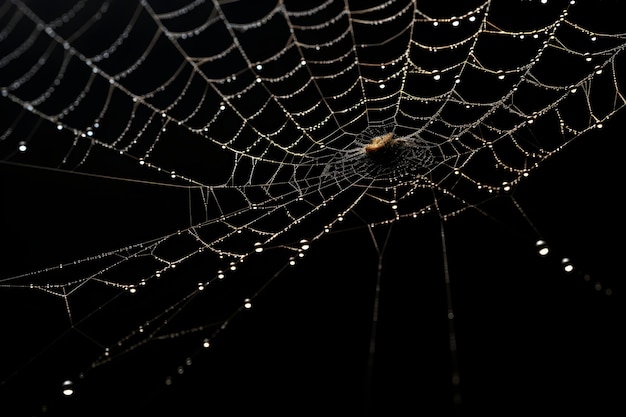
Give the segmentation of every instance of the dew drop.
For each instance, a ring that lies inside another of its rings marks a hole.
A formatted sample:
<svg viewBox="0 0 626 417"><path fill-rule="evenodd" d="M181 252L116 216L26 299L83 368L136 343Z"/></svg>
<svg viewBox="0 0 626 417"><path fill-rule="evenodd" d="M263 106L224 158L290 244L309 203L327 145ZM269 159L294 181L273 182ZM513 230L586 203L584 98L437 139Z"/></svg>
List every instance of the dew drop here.
<svg viewBox="0 0 626 417"><path fill-rule="evenodd" d="M255 250L254 248L255 252L259 253L263 252L263 248L261 242L257 242L254 244Z"/></svg>
<svg viewBox="0 0 626 417"><path fill-rule="evenodd" d="M73 382L70 380L65 380L62 384L62 394L65 396L72 396L74 393Z"/></svg>
<svg viewBox="0 0 626 417"><path fill-rule="evenodd" d="M535 245L536 245L538 252L539 255L541 256L545 256L549 254L550 250L547 244L544 240L537 240Z"/></svg>
<svg viewBox="0 0 626 417"><path fill-rule="evenodd" d="M574 267L571 262L569 258L563 258L561 261L564 271L568 273L573 271L574 269Z"/></svg>

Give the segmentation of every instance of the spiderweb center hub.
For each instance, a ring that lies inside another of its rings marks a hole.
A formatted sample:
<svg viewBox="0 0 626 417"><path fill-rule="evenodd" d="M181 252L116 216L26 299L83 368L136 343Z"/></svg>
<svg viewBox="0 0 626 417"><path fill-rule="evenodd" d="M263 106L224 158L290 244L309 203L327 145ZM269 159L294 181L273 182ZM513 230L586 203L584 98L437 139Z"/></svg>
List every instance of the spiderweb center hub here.
<svg viewBox="0 0 626 417"><path fill-rule="evenodd" d="M400 180L427 173L442 157L435 151L433 144L426 141L415 135L397 136L395 132L378 128L368 128L357 137L356 144L360 147L347 149L334 155L330 162L325 167L323 177L331 176L335 178L340 177L358 179L356 178L367 179Z"/></svg>

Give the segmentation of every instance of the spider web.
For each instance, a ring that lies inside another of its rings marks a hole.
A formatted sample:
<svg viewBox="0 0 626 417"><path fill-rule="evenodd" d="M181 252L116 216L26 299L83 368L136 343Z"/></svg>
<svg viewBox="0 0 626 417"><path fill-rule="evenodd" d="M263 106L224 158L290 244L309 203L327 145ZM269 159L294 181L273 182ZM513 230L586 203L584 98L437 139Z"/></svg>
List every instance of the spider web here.
<svg viewBox="0 0 626 417"><path fill-rule="evenodd" d="M113 201L99 200L93 213L64 213L82 228L102 217L125 218L124 229L136 225L132 233L100 229L93 247L92 228L63 243L64 224L45 243L46 254L38 254L0 277L3 292L20 291L62 302L63 322L53 333L61 339L78 337L77 348L93 352L88 361L73 365L75 382L162 342L174 350L164 367L172 375L157 379L169 386L220 338L236 316L251 308L273 280L292 273L314 248L350 230L362 230L376 249L378 270L386 252L386 234L394 224L435 220L436 254L442 258L451 370L445 373L456 391L450 403L460 404L455 325L444 225L476 214L493 220L504 210L515 211L529 241L543 249L543 237L517 201L515 190L576 139L602 130L625 104L622 88L626 31L610 13L576 1L486 1L425 3L407 0L375 1L201 1L171 3L166 1L100 2L87 1L54 3L6 1L0 6L0 78L2 101L0 152L5 166L106 186L106 191L147 189L156 211L169 218L150 217L148 205L134 213ZM610 296L613 290L595 282L598 291ZM147 195L131 196L123 197L136 203ZM4 383L23 373L19 366Z"/></svg>

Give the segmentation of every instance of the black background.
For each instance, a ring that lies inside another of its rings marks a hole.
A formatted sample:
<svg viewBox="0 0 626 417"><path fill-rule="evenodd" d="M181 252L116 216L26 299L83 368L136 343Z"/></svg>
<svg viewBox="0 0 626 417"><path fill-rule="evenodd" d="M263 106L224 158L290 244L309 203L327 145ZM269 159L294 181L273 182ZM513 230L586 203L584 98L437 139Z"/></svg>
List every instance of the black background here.
<svg viewBox="0 0 626 417"><path fill-rule="evenodd" d="M2 415L145 415L162 411L177 415L234 415L261 411L279 414L406 415L510 415L517 412L565 414L577 410L599 416L624 413L624 318L623 249L624 223L622 199L625 114L619 113L602 128L585 135L544 163L513 194L553 250L548 258L539 257L527 226L511 213L508 199L489 209L493 219L469 211L444 224L458 349L458 369L451 366L440 222L434 214L414 222L402 220L391 226L389 243L383 255L379 318L373 367L368 366L374 295L379 259L367 228L333 233L315 243L298 265L280 274L256 300L252 309L236 316L228 328L179 375L176 370L200 346L202 335L149 344L78 378L100 349L88 338L92 329L105 336L108 329L133 325L135 314L165 307L160 296L176 289L176 276L160 281L147 301L120 301L120 308L102 320L96 316L82 332L70 328L63 299L27 289L3 288L0 292ZM165 233L189 216L186 191L1 163L3 277L43 267L67 258L85 256ZM216 298L241 297L263 284L285 262L281 256L265 253L236 276L211 289ZM98 302L97 290L89 298L70 297L74 314L88 314ZM75 381L76 395L65 399L59 392L64 379ZM562 272L561 258L569 256L576 268L572 274ZM450 384L452 370L458 370L461 382L458 393ZM208 314L201 299L188 315ZM382 244L388 229L376 229L377 242ZM189 268L179 276L207 273ZM165 386L166 377L173 376L173 385ZM452 400L460 392L461 405Z"/></svg>

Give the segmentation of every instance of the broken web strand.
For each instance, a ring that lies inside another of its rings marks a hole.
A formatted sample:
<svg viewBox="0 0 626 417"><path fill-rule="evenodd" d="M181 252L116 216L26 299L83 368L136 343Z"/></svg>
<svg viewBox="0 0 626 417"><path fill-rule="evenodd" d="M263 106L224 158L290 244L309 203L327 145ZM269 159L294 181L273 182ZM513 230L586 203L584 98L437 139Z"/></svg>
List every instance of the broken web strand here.
<svg viewBox="0 0 626 417"><path fill-rule="evenodd" d="M373 383L375 364L375 360L379 314L379 310L381 290L383 270L383 256L392 231L393 224L389 225L382 245L380 245L375 235L372 227L368 225L368 231L376 250L378 257L376 279L374 290L374 297L372 303L372 314L369 343L368 351L368 355L365 384L365 396L364 409L368 411L371 407L371 400L373 392Z"/></svg>
<svg viewBox="0 0 626 417"><path fill-rule="evenodd" d="M455 327L455 314L453 306L453 301L449 267L448 252L446 242L446 237L444 223L445 218L440 211L437 198L433 191L433 196L434 206L440 221L440 236L442 249L443 277L445 286L448 324L448 330L450 358L450 363L452 394L452 405L458 410L462 403L461 390L461 378L459 368L457 350L457 337Z"/></svg>
<svg viewBox="0 0 626 417"><path fill-rule="evenodd" d="M571 259L567 253L563 253L559 248L554 248L544 234L539 230L514 196L510 194L510 199L511 203L527 225L532 229L534 238L534 244L537 255L541 257L549 257L556 256L559 261L560 267L565 275L571 275L589 283L595 292L600 293L602 296L609 297L613 295L613 290L602 278L598 278L596 275L585 270L578 265ZM491 218L495 219L492 215Z"/></svg>

